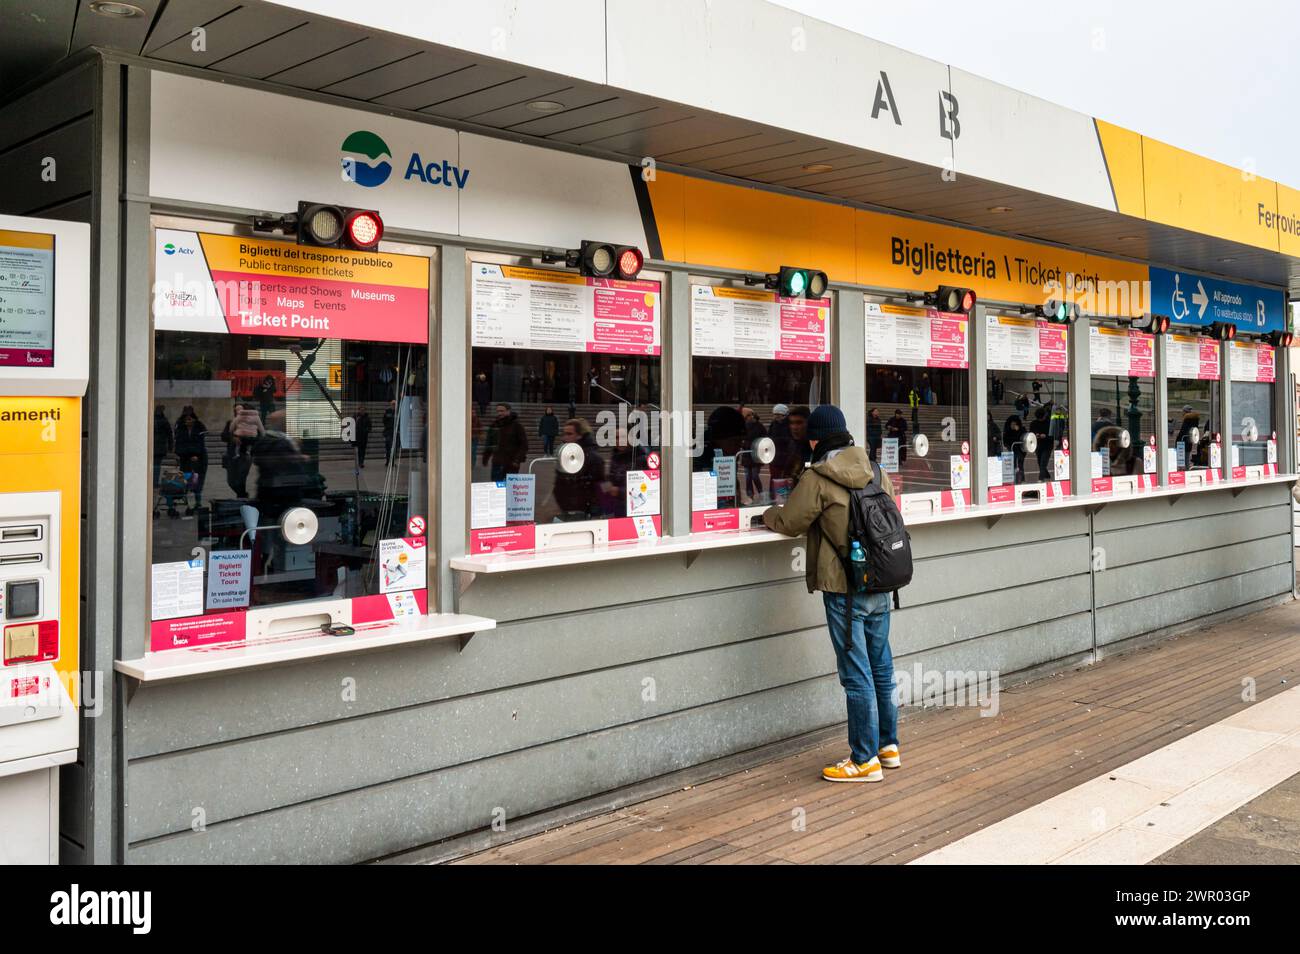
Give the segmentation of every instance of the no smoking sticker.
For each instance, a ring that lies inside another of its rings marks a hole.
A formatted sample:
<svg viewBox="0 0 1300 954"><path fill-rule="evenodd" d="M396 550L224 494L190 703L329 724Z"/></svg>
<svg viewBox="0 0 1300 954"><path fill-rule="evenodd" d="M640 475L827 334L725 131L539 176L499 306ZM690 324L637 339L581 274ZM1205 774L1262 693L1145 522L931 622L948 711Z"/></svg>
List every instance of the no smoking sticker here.
<svg viewBox="0 0 1300 954"><path fill-rule="evenodd" d="M425 519L421 516L417 515L411 517L408 522L408 535L414 537L423 536L426 529Z"/></svg>
<svg viewBox="0 0 1300 954"><path fill-rule="evenodd" d="M651 471L658 470L660 466L660 458L658 452L651 452L647 455L646 462L646 468Z"/></svg>

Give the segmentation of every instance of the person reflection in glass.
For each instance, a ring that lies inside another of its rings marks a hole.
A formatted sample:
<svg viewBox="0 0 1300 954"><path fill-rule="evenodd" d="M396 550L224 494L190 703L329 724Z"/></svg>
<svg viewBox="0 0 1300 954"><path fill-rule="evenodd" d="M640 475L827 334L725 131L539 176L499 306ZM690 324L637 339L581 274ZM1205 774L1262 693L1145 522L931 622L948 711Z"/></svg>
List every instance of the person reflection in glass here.
<svg viewBox="0 0 1300 954"><path fill-rule="evenodd" d="M491 480L498 482L505 480L507 474L518 474L528 452L528 437L516 414L507 403L499 403L496 408L496 418L488 428L482 456L482 464L491 466Z"/></svg>
<svg viewBox="0 0 1300 954"><path fill-rule="evenodd" d="M153 486L158 487L160 483L162 465L174 446L174 434L172 426L166 415L163 404L157 404L155 408L153 422L154 429L153 442Z"/></svg>
<svg viewBox="0 0 1300 954"><path fill-rule="evenodd" d="M879 455L883 440L883 423L878 408L874 407L868 412L867 429L867 435L869 459L873 463L878 463Z"/></svg>
<svg viewBox="0 0 1300 954"><path fill-rule="evenodd" d="M233 414L223 427L221 438L225 446L221 464L226 472L228 485L237 498L248 497L247 481L252 465L252 447L258 435L257 414L252 407L241 402L233 404Z"/></svg>
<svg viewBox="0 0 1300 954"><path fill-rule="evenodd" d="M1024 438L1026 431L1019 415L1011 414L1007 419L1004 426L1002 438L1003 447L1013 452L1014 472L1014 483L1021 483L1025 481L1025 473L1024 469L1025 457ZM1040 475L1041 473L1041 459L1040 461Z"/></svg>
<svg viewBox="0 0 1300 954"><path fill-rule="evenodd" d="M554 452L555 440L559 433L559 421L551 405L546 405L538 424L538 433L542 440L542 455L548 457L553 456Z"/></svg>
<svg viewBox="0 0 1300 954"><path fill-rule="evenodd" d="M585 419L575 417L565 422L561 433L563 443L574 443L581 447L584 453L583 465L577 473L564 473L557 462L553 495L561 512L556 521L578 521L608 516L611 508L603 506L610 496L605 465L593 436L591 427Z"/></svg>
<svg viewBox="0 0 1300 954"><path fill-rule="evenodd" d="M185 477L188 489L193 495L193 502L187 506L186 515L191 517L202 504L202 495L209 462L206 444L206 427L198 420L193 405L186 405L175 428L174 444L180 468Z"/></svg>

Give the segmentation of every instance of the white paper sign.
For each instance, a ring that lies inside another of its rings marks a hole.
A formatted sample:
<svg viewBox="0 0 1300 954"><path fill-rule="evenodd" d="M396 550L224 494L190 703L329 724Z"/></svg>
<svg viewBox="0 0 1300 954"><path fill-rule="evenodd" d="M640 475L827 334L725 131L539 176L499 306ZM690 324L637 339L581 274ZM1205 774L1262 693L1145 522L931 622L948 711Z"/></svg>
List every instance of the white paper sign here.
<svg viewBox="0 0 1300 954"><path fill-rule="evenodd" d="M1143 470L1144 474L1153 474L1157 472L1157 447L1146 443L1143 447Z"/></svg>
<svg viewBox="0 0 1300 954"><path fill-rule="evenodd" d="M152 619L157 620L199 615L203 613L204 591L204 567L201 559L196 558L191 560L158 564L153 564L151 577Z"/></svg>
<svg viewBox="0 0 1300 954"><path fill-rule="evenodd" d="M970 461L961 455L950 455L950 488L955 489L968 489L970 485Z"/></svg>
<svg viewBox="0 0 1300 954"><path fill-rule="evenodd" d="M933 309L867 302L865 306L865 354L867 363L927 367L964 368L968 366L968 320L966 316L941 313Z"/></svg>
<svg viewBox="0 0 1300 954"><path fill-rule="evenodd" d="M1068 326L1026 317L990 315L986 319L987 354L989 369L1065 374L1068 369Z"/></svg>
<svg viewBox="0 0 1300 954"><path fill-rule="evenodd" d="M988 482L989 487L1003 486L1003 469L1001 456L987 458Z"/></svg>
<svg viewBox="0 0 1300 954"><path fill-rule="evenodd" d="M1166 336L1166 360L1169 378L1212 380L1218 380L1220 376L1219 359L1219 343L1213 339L1192 335L1170 334Z"/></svg>
<svg viewBox="0 0 1300 954"><path fill-rule="evenodd" d="M830 360L829 333L831 299L787 299L767 290L693 284L691 291L692 353L698 356L730 357L825 362Z"/></svg>
<svg viewBox="0 0 1300 954"><path fill-rule="evenodd" d="M652 516L660 513L660 490L661 482L658 471L653 472L632 470L626 473L626 514L631 517Z"/></svg>
<svg viewBox="0 0 1300 954"><path fill-rule="evenodd" d="M653 281L585 278L573 272L475 262L471 266L471 308L472 342L473 346L543 350L648 355L660 355L660 284Z"/></svg>
<svg viewBox="0 0 1300 954"><path fill-rule="evenodd" d="M1102 454L1101 452L1090 452L1090 474L1093 479L1097 479L1106 476Z"/></svg>
<svg viewBox="0 0 1300 954"><path fill-rule="evenodd" d="M424 589L427 585L427 550L424 537L386 539L380 540L380 592L386 593Z"/></svg>
<svg viewBox="0 0 1300 954"><path fill-rule="evenodd" d="M1266 462L1270 464L1277 464L1277 442L1274 438L1267 441L1266 454Z"/></svg>
<svg viewBox="0 0 1300 954"><path fill-rule="evenodd" d="M507 485L505 481L497 482L472 482L471 489L471 529L485 529L505 526L507 521Z"/></svg>
<svg viewBox="0 0 1300 954"><path fill-rule="evenodd" d="M1068 452L1058 450L1053 451L1053 480L1060 481L1069 479L1069 456Z"/></svg>
<svg viewBox="0 0 1300 954"><path fill-rule="evenodd" d="M208 610L227 608L240 608L249 606L252 577L252 550L236 550L232 551L214 551L209 555L206 606Z"/></svg>
<svg viewBox="0 0 1300 954"><path fill-rule="evenodd" d="M0 352L10 352L15 362L27 366L49 366L53 364L54 335L54 236L25 233L32 245L9 245L0 238ZM13 241L25 241L22 234Z"/></svg>
<svg viewBox="0 0 1300 954"><path fill-rule="evenodd" d="M705 471L698 471L692 473L692 510L696 511L717 509L718 492L716 474Z"/></svg>

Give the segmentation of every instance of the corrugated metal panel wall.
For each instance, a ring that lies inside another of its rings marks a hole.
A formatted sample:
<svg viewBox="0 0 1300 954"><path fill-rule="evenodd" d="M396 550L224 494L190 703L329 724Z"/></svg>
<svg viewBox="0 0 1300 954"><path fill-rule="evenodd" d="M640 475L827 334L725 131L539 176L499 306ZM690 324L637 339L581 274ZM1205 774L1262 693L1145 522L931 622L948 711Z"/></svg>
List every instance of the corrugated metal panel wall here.
<svg viewBox="0 0 1300 954"><path fill-rule="evenodd" d="M670 557L477 579L463 598L463 610L498 617L500 629L474 638L464 651L440 644L139 690L127 710L129 861L141 862L357 861L489 826L499 811L508 820L842 721L843 705L818 597L807 596L789 544L702 553L692 566ZM1242 609L1290 593L1289 498L1283 486L1183 498L1110 504L1091 518L1083 509L1008 516L990 527L982 520L916 529L918 573L894 622L893 642L898 668L1014 671L1087 659L1092 646L1090 519L1107 568L1096 573L1098 639L1103 644L1219 612ZM356 702L344 702L342 688L355 679Z"/></svg>

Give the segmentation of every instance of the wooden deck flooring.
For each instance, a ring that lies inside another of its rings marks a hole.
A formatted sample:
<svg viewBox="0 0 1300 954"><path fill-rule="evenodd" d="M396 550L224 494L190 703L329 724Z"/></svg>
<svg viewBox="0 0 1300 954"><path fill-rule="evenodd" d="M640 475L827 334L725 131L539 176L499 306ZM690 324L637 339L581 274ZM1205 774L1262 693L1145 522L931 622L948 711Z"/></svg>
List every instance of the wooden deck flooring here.
<svg viewBox="0 0 1300 954"><path fill-rule="evenodd" d="M1103 661L1099 665L1002 690L998 716L983 718L975 707L906 711L901 727L904 766L876 785L832 785L820 780L820 767L845 756L846 744L839 739L708 782L460 859L455 863L676 864L904 863L1242 710L1243 679L1252 678L1260 701L1300 681L1300 603L1290 603Z"/></svg>

